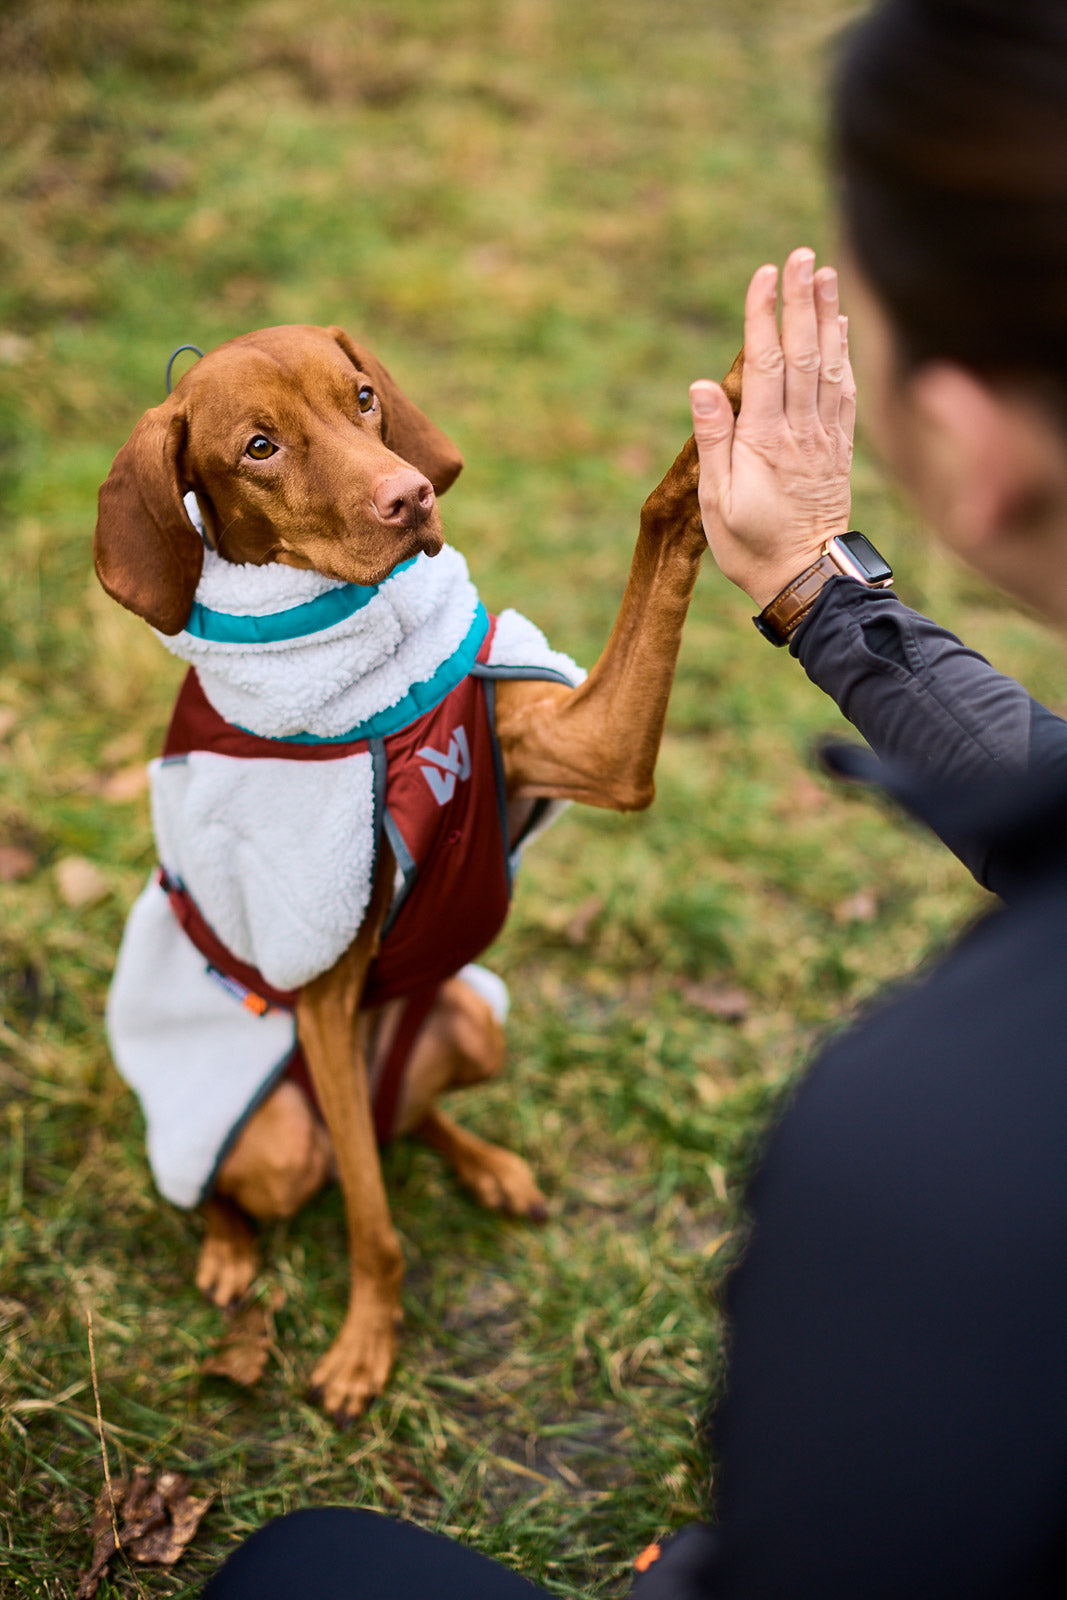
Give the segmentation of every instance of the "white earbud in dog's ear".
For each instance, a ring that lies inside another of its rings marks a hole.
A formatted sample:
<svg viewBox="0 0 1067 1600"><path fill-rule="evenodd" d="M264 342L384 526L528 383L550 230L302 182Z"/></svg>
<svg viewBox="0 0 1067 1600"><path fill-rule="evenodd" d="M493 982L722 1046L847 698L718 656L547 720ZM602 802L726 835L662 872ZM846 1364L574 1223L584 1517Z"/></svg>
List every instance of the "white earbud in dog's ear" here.
<svg viewBox="0 0 1067 1600"><path fill-rule="evenodd" d="M215 548L208 533L204 517L198 501L194 491L190 490L183 497L183 505L187 515L193 527L200 536L206 547L214 551Z"/></svg>

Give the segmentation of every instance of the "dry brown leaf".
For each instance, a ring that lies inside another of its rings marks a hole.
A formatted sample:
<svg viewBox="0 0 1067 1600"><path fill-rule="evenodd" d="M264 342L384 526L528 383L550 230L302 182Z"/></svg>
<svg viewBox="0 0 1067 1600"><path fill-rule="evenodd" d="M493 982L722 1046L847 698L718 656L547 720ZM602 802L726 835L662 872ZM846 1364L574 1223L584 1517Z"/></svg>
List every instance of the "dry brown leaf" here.
<svg viewBox="0 0 1067 1600"><path fill-rule="evenodd" d="M21 846L9 844L0 844L0 882L10 882L19 880L29 876L35 871L38 865L37 859L32 852Z"/></svg>
<svg viewBox="0 0 1067 1600"><path fill-rule="evenodd" d="M109 884L98 867L86 858L78 856L69 856L61 859L55 866L55 873L61 900L72 909L79 909L97 902L106 897L110 891Z"/></svg>
<svg viewBox="0 0 1067 1600"><path fill-rule="evenodd" d="M747 1017L753 1004L752 997L741 988L711 981L694 981L683 984L682 993L687 1002L708 1014L725 1021L742 1021Z"/></svg>
<svg viewBox="0 0 1067 1600"><path fill-rule="evenodd" d="M285 1303L285 1292L278 1286L266 1299L261 1299L237 1312L214 1352L201 1363L201 1375L225 1378L244 1387L254 1386L261 1378L266 1367L274 1334L273 1314Z"/></svg>
<svg viewBox="0 0 1067 1600"><path fill-rule="evenodd" d="M843 900L835 907L833 915L836 922L840 924L859 923L870 923L876 919L879 908L878 898L872 890L864 889Z"/></svg>
<svg viewBox="0 0 1067 1600"><path fill-rule="evenodd" d="M214 1496L194 1497L189 1493L190 1480L181 1473L163 1472L154 1479L146 1469L138 1468L130 1480L112 1480L111 1492L105 1484L98 1496L90 1529L94 1544L92 1562L79 1581L75 1600L92 1600L109 1563L120 1548L129 1558L143 1564L174 1565L191 1542ZM118 1528L118 1544L115 1539L115 1524Z"/></svg>
<svg viewBox="0 0 1067 1600"><path fill-rule="evenodd" d="M172 1525L168 1553L154 1558L162 1564L173 1565L192 1541L202 1520L213 1500L213 1494L197 1498L190 1495L184 1495L181 1499L169 1504ZM148 1559L139 1555L138 1559Z"/></svg>
<svg viewBox="0 0 1067 1600"><path fill-rule="evenodd" d="M595 894L590 896L580 904L572 914L564 929L564 937L569 944L576 947L584 946L594 925L604 910L604 899L600 896Z"/></svg>
<svg viewBox="0 0 1067 1600"><path fill-rule="evenodd" d="M94 1541L93 1554L89 1567L81 1574L75 1594L75 1600L94 1600L101 1579L117 1549L109 1515L105 1507L103 1528L98 1530L99 1504L90 1531ZM102 1493L106 1496L106 1488Z"/></svg>
<svg viewBox="0 0 1067 1600"><path fill-rule="evenodd" d="M149 786L149 775L147 767L142 761L120 768L109 775L100 782L98 791L103 798L112 803L126 803L136 799L146 792Z"/></svg>

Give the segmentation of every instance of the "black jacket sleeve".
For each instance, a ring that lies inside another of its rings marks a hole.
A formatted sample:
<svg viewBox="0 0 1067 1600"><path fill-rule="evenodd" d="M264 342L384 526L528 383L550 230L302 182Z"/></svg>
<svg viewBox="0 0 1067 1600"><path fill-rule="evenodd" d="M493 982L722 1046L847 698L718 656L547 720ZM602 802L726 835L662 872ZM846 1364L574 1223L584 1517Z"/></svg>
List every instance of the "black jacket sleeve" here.
<svg viewBox="0 0 1067 1600"><path fill-rule="evenodd" d="M1033 701L1019 683L995 671L986 660L945 629L904 606L891 591L869 589L844 577L830 581L790 646L813 682L831 697L886 765L940 787L1067 767L1067 724ZM963 816L948 815L936 825L943 840L986 887L994 887L999 873L988 840L969 831Z"/></svg>

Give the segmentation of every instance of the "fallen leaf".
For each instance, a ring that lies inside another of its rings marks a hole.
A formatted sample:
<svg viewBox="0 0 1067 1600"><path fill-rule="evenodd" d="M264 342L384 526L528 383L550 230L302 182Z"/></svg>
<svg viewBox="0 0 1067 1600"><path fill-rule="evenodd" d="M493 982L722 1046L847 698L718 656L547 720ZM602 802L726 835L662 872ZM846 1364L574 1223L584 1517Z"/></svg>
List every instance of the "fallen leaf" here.
<svg viewBox="0 0 1067 1600"><path fill-rule="evenodd" d="M174 1565L191 1542L214 1496L194 1497L189 1493L190 1481L184 1474L166 1471L153 1480L148 1469L138 1468L131 1479L112 1480L110 1491L106 1483L99 1493L89 1531L94 1541L93 1557L76 1590L76 1600L92 1600L111 1559L120 1548L129 1558L143 1564Z"/></svg>
<svg viewBox="0 0 1067 1600"><path fill-rule="evenodd" d="M878 898L871 889L864 889L843 900L834 909L834 919L838 924L869 923L876 919L879 908Z"/></svg>
<svg viewBox="0 0 1067 1600"><path fill-rule="evenodd" d="M0 882L12 882L29 876L36 870L38 863L34 854L24 847L8 844L0 844Z"/></svg>
<svg viewBox="0 0 1067 1600"><path fill-rule="evenodd" d="M79 909L102 900L110 893L109 885L99 868L85 857L71 856L62 859L55 865L55 873L61 900L72 909Z"/></svg>
<svg viewBox="0 0 1067 1600"><path fill-rule="evenodd" d="M146 792L149 786L149 775L147 767L142 761L120 768L106 777L99 783L98 791L103 798L113 803L124 803L134 800Z"/></svg>
<svg viewBox="0 0 1067 1600"><path fill-rule="evenodd" d="M102 1577L118 1548L111 1523L107 1489L105 1485L97 1502L90 1528L90 1535L93 1540L93 1554L89 1567L80 1576L74 1600L93 1600Z"/></svg>
<svg viewBox="0 0 1067 1600"><path fill-rule="evenodd" d="M156 1482L156 1494L161 1501L166 1513L162 1521L156 1521L134 1540L131 1550L134 1559L143 1564L174 1565L192 1540L213 1496L198 1498L189 1495L190 1481L179 1473L162 1473Z"/></svg>
<svg viewBox="0 0 1067 1600"><path fill-rule="evenodd" d="M226 1332L213 1353L202 1362L201 1375L225 1378L244 1387L252 1387L260 1380L266 1367L274 1334L273 1315L285 1302L285 1292L278 1286L264 1299L258 1300L235 1314Z"/></svg>
<svg viewBox="0 0 1067 1600"><path fill-rule="evenodd" d="M747 1017L753 1004L752 997L741 988L711 981L706 982L694 981L682 985L683 997L692 1005L709 1015L725 1021L741 1021Z"/></svg>
<svg viewBox="0 0 1067 1600"><path fill-rule="evenodd" d="M564 937L568 943L575 947L585 946L593 926L604 910L604 899L600 896L595 894L582 901L573 913L564 928Z"/></svg>

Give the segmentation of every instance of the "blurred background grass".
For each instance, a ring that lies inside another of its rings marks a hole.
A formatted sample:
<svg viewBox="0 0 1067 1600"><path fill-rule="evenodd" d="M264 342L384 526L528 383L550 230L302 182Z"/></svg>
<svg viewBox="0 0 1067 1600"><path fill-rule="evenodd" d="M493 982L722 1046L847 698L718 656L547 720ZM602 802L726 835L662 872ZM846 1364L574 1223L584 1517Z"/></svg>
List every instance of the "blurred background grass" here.
<svg viewBox="0 0 1067 1600"><path fill-rule="evenodd" d="M823 85L835 34L851 9L837 0L376 0L227 0L7 0L0 8L0 864L0 1105L7 1141L0 1167L0 1589L65 1596L88 1553L87 1520L102 1478L85 1332L92 1309L111 1470L180 1468L217 1501L175 1572L117 1570L100 1594L191 1595L235 1538L280 1509L324 1500L376 1505L456 1533L571 1597L623 1593L627 1560L654 1535L698 1513L708 1491L695 1429L719 1348L708 1284L768 1112L819 1034L944 940L982 901L960 866L876 801L832 790L808 768L810 740L841 721L790 661L767 649L709 562L690 614L652 812L634 819L574 811L529 855L511 921L492 958L514 992L510 1073L457 1108L470 1125L527 1153L553 1202L543 1230L500 1224L478 1213L425 1150L388 1151L387 1178L409 1265L400 1364L387 1396L361 1425L341 1434L302 1399L309 1362L337 1329L346 1277L339 1198L331 1193L265 1241L266 1283L284 1290L267 1378L249 1395L198 1374L222 1323L191 1285L198 1224L158 1202L146 1172L138 1114L107 1060L102 1006L125 911L153 861L139 766L158 747L180 670L142 625L106 600L90 573L95 491L140 412L161 397L167 354L278 321L338 322L367 341L466 454L467 470L444 504L449 539L464 550L489 606L517 605L587 665L607 635L625 576L639 505L687 435L686 382L726 370L740 341L740 302L751 269L804 241L832 254L833 231L821 161ZM1054 705L1062 698L1060 657L1041 630L933 550L860 448L854 514L900 569L900 588ZM70 859L94 869L71 890Z"/></svg>

